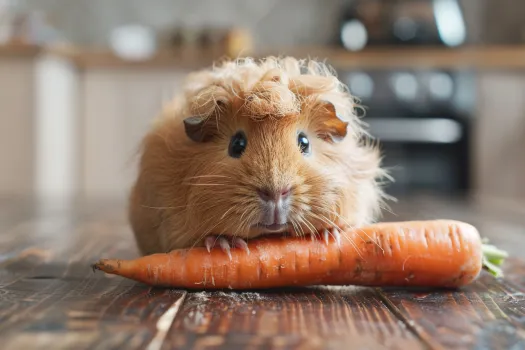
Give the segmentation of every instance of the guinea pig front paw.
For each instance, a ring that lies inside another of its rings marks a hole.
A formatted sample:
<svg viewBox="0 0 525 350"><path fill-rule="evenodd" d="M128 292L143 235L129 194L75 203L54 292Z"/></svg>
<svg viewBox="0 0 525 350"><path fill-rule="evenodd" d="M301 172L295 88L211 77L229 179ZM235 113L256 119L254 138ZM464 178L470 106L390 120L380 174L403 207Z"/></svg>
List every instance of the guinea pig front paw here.
<svg viewBox="0 0 525 350"><path fill-rule="evenodd" d="M334 228L324 229L323 233L324 239L327 245L328 245L330 237L331 236L333 237L339 247L341 244L341 234L339 230L337 228L333 227Z"/></svg>
<svg viewBox="0 0 525 350"><path fill-rule="evenodd" d="M227 254L230 260L232 260L231 249L230 242L225 237L215 236L212 235L205 238L204 245L210 253L212 248L218 245L223 252ZM231 244L235 247L244 250L249 256L250 252L247 243L243 238L235 237L231 240Z"/></svg>

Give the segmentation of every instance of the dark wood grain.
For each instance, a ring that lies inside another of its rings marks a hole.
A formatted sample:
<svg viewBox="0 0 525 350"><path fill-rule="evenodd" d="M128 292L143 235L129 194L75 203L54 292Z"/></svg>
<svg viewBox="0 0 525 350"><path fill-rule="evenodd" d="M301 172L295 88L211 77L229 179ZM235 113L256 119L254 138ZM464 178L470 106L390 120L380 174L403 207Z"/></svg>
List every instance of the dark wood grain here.
<svg viewBox="0 0 525 350"><path fill-rule="evenodd" d="M508 251L511 255L503 267L505 278L497 280L486 272L472 285L457 291L421 291L415 292L385 288L378 291L393 311L397 310L402 317L412 324L419 335L434 348L453 349L525 349L525 272L523 243L525 239L525 217L520 209L513 206L462 198L450 201L433 197L413 199L409 202L403 202L395 206L395 212L386 214L386 220L397 221L416 219L431 219L446 218L466 221L476 226L481 234L499 247Z"/></svg>
<svg viewBox="0 0 525 350"><path fill-rule="evenodd" d="M258 292L189 292L165 289L155 289L118 277L92 272L90 264L102 257L132 258L138 255L125 215L125 202L106 200L56 202L21 199L0 200L0 335L1 349L327 349L525 349L525 251L522 243L525 239L525 218L521 213L460 199L451 201L423 197L401 201L392 208L394 213L385 216L385 220L453 218L474 223L483 235L512 254L504 268L505 278L500 281L485 273L474 285L456 291L436 291L340 287L308 288Z"/></svg>
<svg viewBox="0 0 525 350"><path fill-rule="evenodd" d="M374 289L345 288L310 288L273 292L252 292L246 293L226 292L205 292L189 294L170 331L164 348L197 349L269 348L276 349L382 349L425 349L425 345L388 309Z"/></svg>
<svg viewBox="0 0 525 350"><path fill-rule="evenodd" d="M504 282L520 290L525 290L525 264L522 259L520 259L513 257L507 259L502 267L504 274Z"/></svg>
<svg viewBox="0 0 525 350"><path fill-rule="evenodd" d="M93 273L90 264L101 256L115 256L131 257L137 254L133 241L129 239L129 233L119 211L105 211L104 209L61 207L38 209L39 204L27 204L26 209L32 213L31 219L15 225L1 236L4 243L0 249L6 258L0 264L0 334L3 349L51 348L56 349L102 349L113 348L140 349L157 340L158 331L157 322L167 311L184 298L185 292L153 289L127 280Z"/></svg>
<svg viewBox="0 0 525 350"><path fill-rule="evenodd" d="M423 291L413 292L405 290L393 290L385 289L380 292L393 309L399 310L400 314L412 323L419 335L434 348L451 349L520 349L525 348L525 334L524 330L525 314L525 307L523 293L503 281L498 281L487 274L483 274L479 281L470 286L459 291Z"/></svg>

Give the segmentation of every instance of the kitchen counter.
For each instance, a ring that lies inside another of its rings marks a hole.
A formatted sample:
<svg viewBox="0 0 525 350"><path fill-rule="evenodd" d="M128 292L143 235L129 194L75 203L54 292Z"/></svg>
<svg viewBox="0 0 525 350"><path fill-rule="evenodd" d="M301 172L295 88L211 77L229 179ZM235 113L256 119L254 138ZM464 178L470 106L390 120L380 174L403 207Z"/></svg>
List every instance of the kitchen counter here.
<svg viewBox="0 0 525 350"><path fill-rule="evenodd" d="M33 58L38 56L42 52L46 50L39 46L35 45L31 45L19 43L12 43L10 44L0 44L0 57L18 57L16 58L24 57L28 57Z"/></svg>
<svg viewBox="0 0 525 350"><path fill-rule="evenodd" d="M396 68L475 69L489 70L494 69L525 69L525 46L488 46L486 47L468 47L453 49L437 47L431 48L405 48L393 47L371 48L358 52L349 52L340 48L326 47L295 47L263 49L250 54L255 57L264 57L270 55L289 55L297 57L310 57L325 60L338 69L369 68L392 69ZM0 46L0 56L35 56L42 53L55 54L71 59L80 68L117 68L121 67L180 68L194 68L209 66L213 62L226 56L226 51L214 49L159 50L153 57L140 61L130 61L119 57L107 49L89 49L67 46L41 48L31 45L14 44Z"/></svg>
<svg viewBox="0 0 525 350"><path fill-rule="evenodd" d="M389 69L412 68L449 69L479 69L483 70L502 69L525 69L525 46L511 47L505 46L501 47L488 47L453 49L439 48L386 48L369 49L359 52L352 53L342 49L325 47L305 47L279 48L256 51L252 53L252 57L261 58L272 55L279 56L289 55L299 58L309 57L324 60L337 69ZM92 51L79 50L69 56L81 67L86 68L148 67L157 68L170 67L197 68L210 65L214 61L225 57L225 53L211 50L192 50L172 51L166 50L160 51L150 59L136 62L125 60L106 50Z"/></svg>
<svg viewBox="0 0 525 350"><path fill-rule="evenodd" d="M339 69L351 69L355 68L366 69L428 68L433 69L462 69L466 68L473 69L525 69L525 46L488 46L486 47L467 47L455 49L438 47L432 48L405 48L393 47L371 48L358 52L350 52L337 48L310 47L275 50L269 50L270 54L277 52L281 54L292 55L300 57L310 57L322 59L327 59L328 63Z"/></svg>
<svg viewBox="0 0 525 350"><path fill-rule="evenodd" d="M507 201L492 201L485 199L442 198L426 197L400 198L384 220L407 220L441 218L455 218L476 224L482 235L488 237L500 247L511 251L511 258L504 264L505 278L496 279L484 271L475 283L457 290L418 290L383 288L325 287L285 289L242 293L233 291L197 292L175 289L154 288L119 277L92 272L90 264L102 257L132 258L138 255L125 215L125 203L109 199L56 202L6 198L0 201L0 332L3 349L100 349L115 348L138 349L209 349L253 348L284 349L495 349L525 348L525 252L522 247L525 240L525 218L522 207Z"/></svg>

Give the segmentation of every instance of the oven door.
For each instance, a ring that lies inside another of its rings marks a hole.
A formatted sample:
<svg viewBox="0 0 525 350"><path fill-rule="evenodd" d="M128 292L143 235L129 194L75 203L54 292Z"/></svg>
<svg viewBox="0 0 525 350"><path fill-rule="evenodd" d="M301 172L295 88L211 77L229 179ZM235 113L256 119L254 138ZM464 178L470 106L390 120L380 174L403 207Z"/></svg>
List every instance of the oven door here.
<svg viewBox="0 0 525 350"><path fill-rule="evenodd" d="M366 122L369 126L369 131L379 142L383 158L383 165L394 179L394 183L388 183L386 189L388 193L395 195L418 192L459 193L466 191L469 186L468 128L461 120L449 118L367 118Z"/></svg>

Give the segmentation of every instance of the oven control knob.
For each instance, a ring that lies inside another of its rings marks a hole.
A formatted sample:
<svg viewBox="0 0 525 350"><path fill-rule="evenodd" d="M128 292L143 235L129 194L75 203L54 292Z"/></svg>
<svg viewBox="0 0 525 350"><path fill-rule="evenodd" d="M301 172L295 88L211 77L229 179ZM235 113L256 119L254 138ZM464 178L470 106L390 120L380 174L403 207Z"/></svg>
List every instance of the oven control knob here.
<svg viewBox="0 0 525 350"><path fill-rule="evenodd" d="M418 90L418 82L416 78L413 74L402 72L404 73L396 73L392 76L391 81L392 88L397 98L401 100L408 101L412 101L417 98Z"/></svg>
<svg viewBox="0 0 525 350"><path fill-rule="evenodd" d="M368 74L364 73L354 73L349 76L348 82L348 87L351 94L358 98L363 99L368 99L372 97L374 90L374 83L372 79Z"/></svg>

